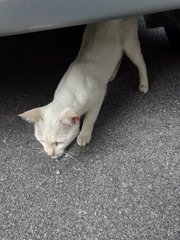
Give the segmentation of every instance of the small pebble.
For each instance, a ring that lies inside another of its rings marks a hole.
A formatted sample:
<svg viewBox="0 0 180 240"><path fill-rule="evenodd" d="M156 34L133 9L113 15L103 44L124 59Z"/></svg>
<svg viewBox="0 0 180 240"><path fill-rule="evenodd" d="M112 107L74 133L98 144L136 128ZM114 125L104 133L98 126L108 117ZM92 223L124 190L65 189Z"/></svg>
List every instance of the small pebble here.
<svg viewBox="0 0 180 240"><path fill-rule="evenodd" d="M57 175L61 174L60 170L57 170L56 173Z"/></svg>

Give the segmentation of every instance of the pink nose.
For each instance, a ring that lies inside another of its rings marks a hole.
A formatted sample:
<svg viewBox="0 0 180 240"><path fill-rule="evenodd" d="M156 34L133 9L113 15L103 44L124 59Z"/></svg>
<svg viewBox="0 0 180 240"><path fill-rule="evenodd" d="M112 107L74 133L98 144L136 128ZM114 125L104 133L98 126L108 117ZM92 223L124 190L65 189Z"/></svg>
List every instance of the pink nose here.
<svg viewBox="0 0 180 240"><path fill-rule="evenodd" d="M53 149L49 149L47 152L48 156L54 156L55 153Z"/></svg>

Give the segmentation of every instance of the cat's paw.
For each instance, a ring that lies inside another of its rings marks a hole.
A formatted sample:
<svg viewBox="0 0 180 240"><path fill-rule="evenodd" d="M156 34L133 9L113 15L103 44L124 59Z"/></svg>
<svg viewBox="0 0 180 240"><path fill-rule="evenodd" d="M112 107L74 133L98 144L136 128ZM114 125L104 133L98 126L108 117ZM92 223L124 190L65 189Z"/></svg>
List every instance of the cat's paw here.
<svg viewBox="0 0 180 240"><path fill-rule="evenodd" d="M90 143L91 137L91 135L86 134L82 134L80 133L77 138L77 142L79 146L84 146Z"/></svg>
<svg viewBox="0 0 180 240"><path fill-rule="evenodd" d="M149 89L148 85L139 85L139 91L142 93L147 93Z"/></svg>

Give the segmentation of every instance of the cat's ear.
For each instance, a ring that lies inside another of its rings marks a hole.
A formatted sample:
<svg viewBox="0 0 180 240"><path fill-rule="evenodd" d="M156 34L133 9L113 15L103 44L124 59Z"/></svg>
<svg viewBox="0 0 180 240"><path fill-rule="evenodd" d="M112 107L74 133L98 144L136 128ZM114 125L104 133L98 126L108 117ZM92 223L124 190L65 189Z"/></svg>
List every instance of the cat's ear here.
<svg viewBox="0 0 180 240"><path fill-rule="evenodd" d="M78 124L80 120L80 115L79 117L78 113L73 110L68 110L66 111L65 111L61 119L59 120L64 124L66 124L72 126Z"/></svg>
<svg viewBox="0 0 180 240"><path fill-rule="evenodd" d="M41 108L35 108L31 110L30 110L18 115L19 116L25 120L31 123L34 123L40 121L38 120L42 120L42 113Z"/></svg>

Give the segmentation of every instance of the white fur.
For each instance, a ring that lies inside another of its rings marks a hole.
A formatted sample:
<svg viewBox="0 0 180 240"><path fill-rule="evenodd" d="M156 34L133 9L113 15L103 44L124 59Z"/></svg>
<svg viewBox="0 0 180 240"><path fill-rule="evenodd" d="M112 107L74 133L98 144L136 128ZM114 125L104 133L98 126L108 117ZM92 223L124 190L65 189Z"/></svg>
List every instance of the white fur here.
<svg viewBox="0 0 180 240"><path fill-rule="evenodd" d="M133 17L117 20L113 20L95 24L91 24L86 27L81 46L78 56L70 66L60 82L56 90L53 101L47 106L40 108L41 118L39 121L35 120L35 135L38 140L44 139L43 145L47 154L55 156L60 156L66 147L77 135L79 131L79 122L77 116L85 115L82 128L77 138L77 142L80 146L84 146L90 142L92 134L94 122L95 122L102 104L106 91L107 84L109 81L114 79L118 70L123 52L125 52L127 55L138 68L140 81L139 90L144 93L148 91L148 81L146 67L142 56L138 38L137 19ZM73 112L77 114L76 118L72 117L65 119L66 124L62 123L63 118L67 112L72 113ZM63 143L59 147L55 147L53 144L61 136ZM27 120L32 122L31 117L22 114L21 116ZM67 124L69 119L73 124ZM77 122L73 120L77 118Z"/></svg>

